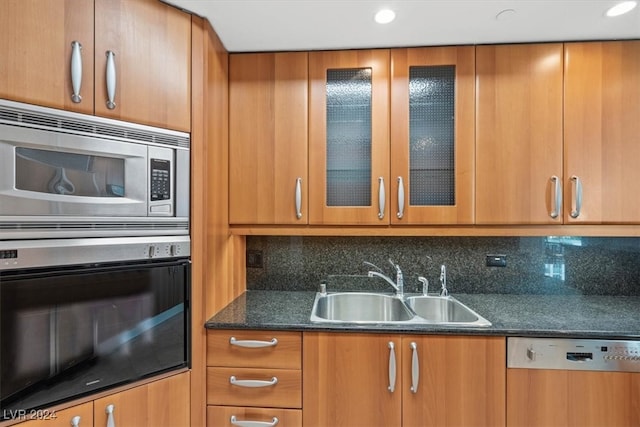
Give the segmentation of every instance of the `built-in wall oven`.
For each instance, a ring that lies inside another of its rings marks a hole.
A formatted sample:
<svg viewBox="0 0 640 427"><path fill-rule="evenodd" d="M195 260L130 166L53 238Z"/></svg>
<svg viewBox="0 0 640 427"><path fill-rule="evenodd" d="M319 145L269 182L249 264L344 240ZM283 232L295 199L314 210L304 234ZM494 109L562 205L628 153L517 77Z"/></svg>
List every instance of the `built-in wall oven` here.
<svg viewBox="0 0 640 427"><path fill-rule="evenodd" d="M150 238L146 237L27 241L0 241L0 413L5 420L22 411L45 407L168 371L188 367L190 343L189 335L190 277L189 240L187 236Z"/></svg>
<svg viewBox="0 0 640 427"><path fill-rule="evenodd" d="M46 407L172 370L189 367L190 331L190 287L189 186L190 134L7 101L0 101L0 421L26 410Z"/></svg>

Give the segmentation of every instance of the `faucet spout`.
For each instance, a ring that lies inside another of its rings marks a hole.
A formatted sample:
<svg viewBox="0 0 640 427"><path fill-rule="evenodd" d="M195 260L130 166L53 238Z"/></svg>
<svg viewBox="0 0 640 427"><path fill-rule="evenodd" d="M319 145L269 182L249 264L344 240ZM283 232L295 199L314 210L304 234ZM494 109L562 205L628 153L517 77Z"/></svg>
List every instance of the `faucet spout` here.
<svg viewBox="0 0 640 427"><path fill-rule="evenodd" d="M404 284L403 274L399 266L391 260L389 261L394 267L396 271L396 280L395 282L388 276L384 274L380 268L370 263L365 261L364 263L375 268L380 271L368 271L368 277L377 277L381 278L394 288L396 296L400 297L404 296L403 290Z"/></svg>

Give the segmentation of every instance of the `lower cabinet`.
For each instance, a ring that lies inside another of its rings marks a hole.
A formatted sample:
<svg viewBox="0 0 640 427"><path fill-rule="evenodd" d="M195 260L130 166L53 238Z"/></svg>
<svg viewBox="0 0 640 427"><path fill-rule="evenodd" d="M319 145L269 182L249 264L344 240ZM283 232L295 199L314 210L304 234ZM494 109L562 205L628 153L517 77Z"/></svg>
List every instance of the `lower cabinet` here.
<svg viewBox="0 0 640 427"><path fill-rule="evenodd" d="M190 372L185 372L100 398L96 400L61 410L45 410L29 411L28 415L32 415L37 418L18 425L21 427L150 427L186 427L190 425Z"/></svg>
<svg viewBox="0 0 640 427"><path fill-rule="evenodd" d="M552 370L507 369L507 426L512 427L625 427L640 426L640 373L582 371Z"/></svg>
<svg viewBox="0 0 640 427"><path fill-rule="evenodd" d="M303 350L303 423L305 427L319 426L379 427L412 426L484 426L497 427L505 425L505 393L506 341L504 337L462 336L441 336L386 334L305 332Z"/></svg>
<svg viewBox="0 0 640 427"><path fill-rule="evenodd" d="M189 372L156 381L118 393L101 398L94 401L94 426L101 427L179 427L189 426L190 420L190 394L189 390L190 380Z"/></svg>
<svg viewBox="0 0 640 427"><path fill-rule="evenodd" d="M237 330L210 330L207 335L207 423L209 427L229 426L298 427L302 426L302 334L297 332Z"/></svg>

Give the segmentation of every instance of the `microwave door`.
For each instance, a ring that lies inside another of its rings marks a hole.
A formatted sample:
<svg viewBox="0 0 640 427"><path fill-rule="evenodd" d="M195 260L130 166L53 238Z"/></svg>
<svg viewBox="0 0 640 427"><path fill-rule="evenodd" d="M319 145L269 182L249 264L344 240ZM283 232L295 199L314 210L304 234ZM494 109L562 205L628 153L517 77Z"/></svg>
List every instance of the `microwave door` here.
<svg viewBox="0 0 640 427"><path fill-rule="evenodd" d="M81 217L98 216L143 217L147 215L147 146L76 135L58 135L36 129L21 128L12 126L0 125L0 156L3 166L0 176L0 215L59 216L74 216Z"/></svg>

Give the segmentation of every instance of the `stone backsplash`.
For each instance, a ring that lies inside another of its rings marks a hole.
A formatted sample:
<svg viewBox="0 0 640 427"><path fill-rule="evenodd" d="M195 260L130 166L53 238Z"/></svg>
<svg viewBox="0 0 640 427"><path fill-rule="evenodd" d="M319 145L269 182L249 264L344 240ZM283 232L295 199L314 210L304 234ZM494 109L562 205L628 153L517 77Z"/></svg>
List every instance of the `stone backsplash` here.
<svg viewBox="0 0 640 427"><path fill-rule="evenodd" d="M602 295L640 295L640 238L564 237L336 237L247 236L247 252L262 257L262 268L247 267L247 288L254 290L316 290L321 282L327 283L328 290L392 290L382 279L367 277L368 268L362 261L367 261L379 266L387 275L394 276L389 258L400 265L404 274L405 292L418 292L420 288L418 277L423 276L429 280L430 290L434 292L440 288L440 266L445 263L447 272L447 285L451 294L462 293L567 294ZM506 267L488 267L485 262L488 255L505 255Z"/></svg>

